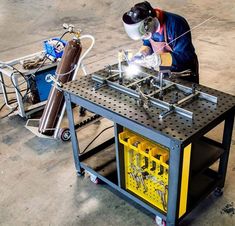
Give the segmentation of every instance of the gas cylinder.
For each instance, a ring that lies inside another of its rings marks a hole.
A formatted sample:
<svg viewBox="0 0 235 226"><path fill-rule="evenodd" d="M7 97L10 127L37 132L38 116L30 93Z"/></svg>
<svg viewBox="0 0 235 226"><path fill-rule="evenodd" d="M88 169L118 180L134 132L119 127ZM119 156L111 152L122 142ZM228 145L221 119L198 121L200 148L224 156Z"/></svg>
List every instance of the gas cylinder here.
<svg viewBox="0 0 235 226"><path fill-rule="evenodd" d="M64 99L63 92L62 92L55 87L57 86L52 86L52 87L49 94L48 99L46 104L41 118L40 118L38 131L43 134L46 135L53 135L57 123L65 101ZM56 75L57 81L58 81L62 84L72 80L75 70L76 65L80 57L82 49L82 47L79 39L73 39L68 42L64 50L64 52L62 58L57 67L56 71Z"/></svg>

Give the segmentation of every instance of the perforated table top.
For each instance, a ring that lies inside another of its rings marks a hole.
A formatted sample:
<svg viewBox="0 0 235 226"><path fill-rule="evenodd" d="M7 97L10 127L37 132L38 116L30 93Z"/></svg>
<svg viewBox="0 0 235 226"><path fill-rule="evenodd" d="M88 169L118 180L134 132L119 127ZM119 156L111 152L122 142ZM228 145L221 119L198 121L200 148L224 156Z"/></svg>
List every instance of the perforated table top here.
<svg viewBox="0 0 235 226"><path fill-rule="evenodd" d="M63 87L64 91L73 95L78 96L86 101L91 102L105 109L110 110L119 115L140 124L160 132L165 135L179 140L182 142L186 140L201 130L207 125L230 110L235 110L235 96L230 95L204 86L198 85L197 89L208 94L218 97L218 103L215 104L206 100L200 99L195 100L191 103L184 106L184 108L194 113L194 119L191 120L175 113L169 115L165 118L160 120L158 116L162 111L162 109L155 107L151 107L147 110L138 106L135 99L129 96L107 86L106 86L94 91L95 83L92 79L91 74L86 76L82 77L77 80L66 83ZM173 80L178 83L190 86L192 84L178 79L179 80ZM96 71L96 74L105 73L105 70Z"/></svg>

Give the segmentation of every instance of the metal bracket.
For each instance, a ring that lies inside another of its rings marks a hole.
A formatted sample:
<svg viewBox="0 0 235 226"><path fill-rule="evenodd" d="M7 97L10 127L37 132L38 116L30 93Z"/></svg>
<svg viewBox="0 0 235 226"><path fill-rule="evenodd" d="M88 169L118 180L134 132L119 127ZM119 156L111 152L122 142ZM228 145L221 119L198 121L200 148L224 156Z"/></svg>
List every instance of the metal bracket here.
<svg viewBox="0 0 235 226"><path fill-rule="evenodd" d="M54 75L48 74L47 74L45 78L46 82L51 83L49 82L53 82L53 86L54 86L60 91L62 90L60 89L64 86L63 85L60 81L58 81Z"/></svg>

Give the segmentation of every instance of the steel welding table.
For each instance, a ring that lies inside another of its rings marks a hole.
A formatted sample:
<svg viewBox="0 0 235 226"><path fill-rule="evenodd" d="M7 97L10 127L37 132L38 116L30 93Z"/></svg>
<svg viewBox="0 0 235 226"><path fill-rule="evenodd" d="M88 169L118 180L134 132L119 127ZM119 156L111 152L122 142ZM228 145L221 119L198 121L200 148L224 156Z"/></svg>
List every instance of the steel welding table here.
<svg viewBox="0 0 235 226"><path fill-rule="evenodd" d="M71 134L74 160L76 169L78 175L82 175L84 170L88 171L127 197L166 221L167 225L178 225L185 216L208 195L214 191L220 194L224 186L229 155L233 126L235 110L235 97L230 95L198 84L197 89L206 93L217 97L217 104L199 98L184 108L194 113L193 121L181 115L174 113L160 120L158 116L161 112L161 108L152 107L147 111L143 108L138 106L135 99L126 94L105 85L96 90L94 88L96 84L92 79L92 75L87 75L64 85L63 89L65 97L67 112ZM169 152L169 172L168 189L167 212L165 212L129 191L125 187L125 174L123 146L119 141L118 135L124 130L125 127L132 131L168 148ZM84 154L80 154L79 146L74 124L74 119L71 103L79 105L114 122L114 137ZM106 150L109 145L114 145L113 152L115 159L115 171L112 175L117 177L113 179L105 175L97 167L93 168L91 164L87 164L86 160ZM224 129L222 137L222 142L215 141L205 136L205 134L224 121ZM211 165L219 159L219 165L218 170L212 169ZM176 82L188 86L192 84L177 79ZM104 69L94 73L104 75L107 73ZM183 171L187 171L183 163L188 160L188 173ZM186 155L186 148L191 144L189 155ZM180 211L183 207L184 211Z"/></svg>

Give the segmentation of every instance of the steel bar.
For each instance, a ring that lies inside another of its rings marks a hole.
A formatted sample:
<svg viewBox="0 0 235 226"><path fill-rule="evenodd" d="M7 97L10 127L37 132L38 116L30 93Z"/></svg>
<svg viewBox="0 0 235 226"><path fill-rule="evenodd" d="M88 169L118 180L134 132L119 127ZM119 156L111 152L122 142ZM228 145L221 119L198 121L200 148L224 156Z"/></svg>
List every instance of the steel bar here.
<svg viewBox="0 0 235 226"><path fill-rule="evenodd" d="M118 83L112 82L108 80L106 80L107 85L112 88L116 89L119 91L129 95L134 98L138 100L140 98L140 94L134 90L133 90ZM150 106L153 106L162 108L164 110L170 111L171 109L171 104L168 103L164 101L154 98L153 97L149 98L149 94L145 96L149 99ZM181 115L190 119L194 118L193 117L193 113L177 106L174 106L174 112L175 112ZM174 83L170 83L166 79L166 83L169 83L167 86L162 89L164 90L176 84ZM93 76L92 78L93 78L98 82L97 76ZM151 77L153 76L148 76ZM160 90L159 91L160 93Z"/></svg>

